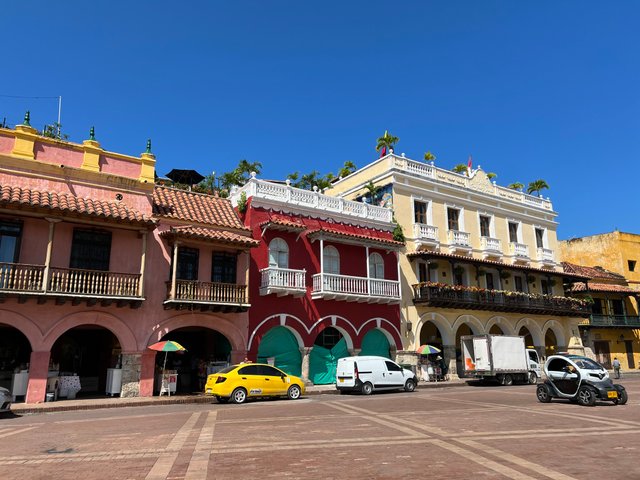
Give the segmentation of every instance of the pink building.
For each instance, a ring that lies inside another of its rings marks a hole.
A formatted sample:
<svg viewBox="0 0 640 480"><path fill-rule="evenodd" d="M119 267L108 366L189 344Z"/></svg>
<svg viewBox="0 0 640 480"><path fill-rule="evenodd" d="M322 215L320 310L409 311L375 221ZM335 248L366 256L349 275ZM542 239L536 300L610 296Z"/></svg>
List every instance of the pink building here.
<svg viewBox="0 0 640 480"><path fill-rule="evenodd" d="M76 144L40 136L27 124L0 131L0 386L12 388L14 394L30 403L45 401L46 392L73 397L74 391L63 391L69 379L80 383L80 395L112 393L124 396L151 396L158 388L158 366L164 358L146 347L164 338L179 341L189 350L183 355L169 354L167 367L178 372L177 391L199 391L202 373L247 356L249 250L259 244L237 217L229 201L216 197L154 185L155 159L149 148L138 158L106 151L93 139Z"/></svg>

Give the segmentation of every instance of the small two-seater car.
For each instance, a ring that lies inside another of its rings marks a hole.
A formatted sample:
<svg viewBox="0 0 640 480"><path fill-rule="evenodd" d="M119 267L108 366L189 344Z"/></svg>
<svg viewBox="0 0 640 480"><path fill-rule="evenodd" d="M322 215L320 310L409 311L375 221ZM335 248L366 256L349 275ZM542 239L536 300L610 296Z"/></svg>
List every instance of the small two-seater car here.
<svg viewBox="0 0 640 480"><path fill-rule="evenodd" d="M12 399L12 395L10 391L4 387L0 387L0 413L5 412L9 412L11 409Z"/></svg>
<svg viewBox="0 0 640 480"><path fill-rule="evenodd" d="M213 395L219 403L226 403L230 401L237 404L242 404L250 398L273 397L286 397L294 400L300 398L305 392L304 382L298 377L290 375L275 367L267 364L253 363L244 363L228 367L216 373L208 375L204 394Z"/></svg>
<svg viewBox="0 0 640 480"><path fill-rule="evenodd" d="M628 400L628 394L622 385L613 384L606 369L596 362L586 357L568 354L559 354L548 357L545 363L544 372L547 378L544 383L538 385L536 392L537 398L541 403L548 403L554 398L566 399L584 406L594 406L598 400L603 401L610 401L617 405L625 405Z"/></svg>

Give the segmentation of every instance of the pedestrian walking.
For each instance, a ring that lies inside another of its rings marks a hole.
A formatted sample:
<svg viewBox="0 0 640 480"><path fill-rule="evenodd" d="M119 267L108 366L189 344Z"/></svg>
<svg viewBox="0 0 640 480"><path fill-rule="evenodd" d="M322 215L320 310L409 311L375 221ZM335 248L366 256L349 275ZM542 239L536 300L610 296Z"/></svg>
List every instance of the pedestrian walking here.
<svg viewBox="0 0 640 480"><path fill-rule="evenodd" d="M620 379L621 377L620 370L621 366L620 361L616 358L618 357L614 357L612 364L614 371L615 377L616 379Z"/></svg>

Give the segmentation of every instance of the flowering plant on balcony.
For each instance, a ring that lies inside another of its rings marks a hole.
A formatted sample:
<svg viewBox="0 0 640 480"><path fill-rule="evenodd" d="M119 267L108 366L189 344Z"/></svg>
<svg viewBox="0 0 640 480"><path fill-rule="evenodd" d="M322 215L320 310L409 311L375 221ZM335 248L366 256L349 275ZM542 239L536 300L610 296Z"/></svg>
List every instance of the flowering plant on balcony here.
<svg viewBox="0 0 640 480"><path fill-rule="evenodd" d="M414 290L418 290L425 287L435 289L444 292L469 292L487 295L493 297L497 295L501 295L508 298L545 301L553 303L559 306L577 310L581 310L590 305L588 301L570 297L554 296L535 293L529 293L517 291L505 290L492 290L474 286L454 285L438 282L426 281L428 282L421 282L413 286Z"/></svg>

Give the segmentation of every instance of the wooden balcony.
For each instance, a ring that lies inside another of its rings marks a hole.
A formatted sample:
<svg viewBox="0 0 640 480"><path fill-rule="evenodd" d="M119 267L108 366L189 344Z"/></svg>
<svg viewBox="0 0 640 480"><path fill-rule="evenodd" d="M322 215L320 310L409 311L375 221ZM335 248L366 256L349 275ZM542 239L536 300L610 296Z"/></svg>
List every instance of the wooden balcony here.
<svg viewBox="0 0 640 480"><path fill-rule="evenodd" d="M414 303L433 307L512 312L536 314L583 317L589 315L591 307L587 304L579 300L567 297L556 297L544 295L531 295L520 292L478 289L470 287L443 285L429 285L419 284L413 286L414 292Z"/></svg>
<svg viewBox="0 0 640 480"><path fill-rule="evenodd" d="M640 328L640 316L622 315L591 314L589 318L581 322L579 326L603 327Z"/></svg>
<svg viewBox="0 0 640 480"><path fill-rule="evenodd" d="M400 302L400 287L398 281L351 276L324 273L313 275L313 282L312 299L320 299L372 303L395 304Z"/></svg>
<svg viewBox="0 0 640 480"><path fill-rule="evenodd" d="M261 274L261 278L260 295L267 295L275 293L278 296L291 295L295 297L300 297L305 295L306 291L306 271L273 267L269 267L260 270Z"/></svg>
<svg viewBox="0 0 640 480"><path fill-rule="evenodd" d="M37 298L39 303L43 303L49 298L54 298L59 305L70 299L74 305L83 301L92 306L99 302L105 306L115 301L119 307L128 304L133 307L139 307L141 302L144 298L140 296L140 274L50 267L45 285L46 266L42 265L36 265L9 263L0 263L0 299L12 296L18 297L19 301L23 302L30 298Z"/></svg>
<svg viewBox="0 0 640 480"><path fill-rule="evenodd" d="M172 286L171 282L166 282L167 290L167 297L164 303L165 309L182 309L221 312L238 312L245 311L251 306L248 302L247 286L228 283L177 280L176 282L174 295L172 297Z"/></svg>

